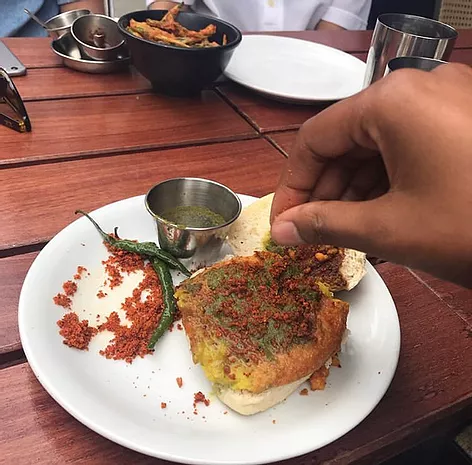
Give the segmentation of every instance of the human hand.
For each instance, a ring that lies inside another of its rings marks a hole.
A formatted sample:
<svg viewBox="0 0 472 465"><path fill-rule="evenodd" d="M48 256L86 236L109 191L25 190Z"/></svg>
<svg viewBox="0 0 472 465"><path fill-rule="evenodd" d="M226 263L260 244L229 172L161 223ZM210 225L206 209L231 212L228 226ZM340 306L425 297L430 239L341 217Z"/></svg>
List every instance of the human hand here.
<svg viewBox="0 0 472 465"><path fill-rule="evenodd" d="M421 269L472 288L472 69L464 65L448 64L429 73L412 70L396 71L350 99L337 103L305 123L300 130L276 191L271 214L273 240L281 244L324 243L357 249L384 259Z"/></svg>
<svg viewBox="0 0 472 465"><path fill-rule="evenodd" d="M157 0L148 5L148 9L153 10L169 10L173 7L179 4L181 2L167 1L163 1ZM181 11L186 11L189 9L187 5L183 5L181 9Z"/></svg>

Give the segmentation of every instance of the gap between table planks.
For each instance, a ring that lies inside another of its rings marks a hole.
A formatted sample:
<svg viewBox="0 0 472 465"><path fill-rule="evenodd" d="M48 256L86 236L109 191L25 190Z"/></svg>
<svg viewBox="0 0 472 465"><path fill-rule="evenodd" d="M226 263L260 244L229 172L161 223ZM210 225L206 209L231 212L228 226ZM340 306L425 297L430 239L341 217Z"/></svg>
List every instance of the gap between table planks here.
<svg viewBox="0 0 472 465"><path fill-rule="evenodd" d="M252 138L257 136L256 131L247 123L213 91L204 91L201 96L189 99L179 99L150 94L97 97L31 102L27 105L33 128L31 133L20 134L5 127L0 126L0 138L2 149L0 153L0 166L20 163L24 164L33 162L137 151L141 150Z"/></svg>
<svg viewBox="0 0 472 465"><path fill-rule="evenodd" d="M391 264L381 264L377 269L387 284L397 305L402 331L402 349L398 368L391 386L378 407L355 429L331 445L302 457L283 462L290 465L366 464L377 463L406 449L419 439L435 432L438 425L452 428L463 421L472 411L472 396L470 390L472 379L472 359L463 356L472 349L471 329L448 305L405 268ZM54 464L85 460L88 464L112 463L165 463L127 450L97 435L76 421L51 399L38 383L27 364L23 364L0 370L0 389L5 393L2 404L5 432L0 440L0 446L7 463L28 464L32 462Z"/></svg>
<svg viewBox="0 0 472 465"><path fill-rule="evenodd" d="M237 111L260 133L265 134L272 132L297 129L307 120L329 106L332 102L328 104L300 105L288 104L269 99L255 92L234 83L227 83L227 84L219 86L216 89L228 103ZM470 49L460 49L454 50L451 57L451 61L465 64L472 65L472 48ZM353 53L353 55L365 61L366 57L366 53Z"/></svg>

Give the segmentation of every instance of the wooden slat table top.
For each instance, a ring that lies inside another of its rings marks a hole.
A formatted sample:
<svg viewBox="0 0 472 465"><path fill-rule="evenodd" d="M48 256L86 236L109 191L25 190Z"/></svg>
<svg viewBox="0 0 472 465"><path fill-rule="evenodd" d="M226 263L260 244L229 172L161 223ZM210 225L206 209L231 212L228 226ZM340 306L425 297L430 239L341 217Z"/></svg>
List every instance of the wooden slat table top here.
<svg viewBox="0 0 472 465"><path fill-rule="evenodd" d="M21 349L18 326L18 304L21 287L28 270L38 253L30 253L7 257L0 259L0 294L1 298L0 309L0 316L1 320L0 331L0 365L3 358L7 357L4 355Z"/></svg>
<svg viewBox="0 0 472 465"><path fill-rule="evenodd" d="M462 318L470 325L472 325L472 291L451 283L446 282L425 273L414 271L415 275L442 300Z"/></svg>
<svg viewBox="0 0 472 465"><path fill-rule="evenodd" d="M136 463L143 464L160 462L125 449L97 435L77 422L52 400L39 384L21 355L17 324L17 303L23 279L39 248L74 218L73 211L78 207L90 210L114 201L143 193L157 181L174 176L204 176L225 183L238 192L260 196L274 189L285 155L289 152L299 125L320 110L320 106L295 106L267 100L230 83L221 84L215 91L206 91L200 99L174 99L151 94L148 83L135 71L106 76L92 76L65 69L50 49L50 39L8 39L2 39L29 69L27 75L15 79L32 119L33 133L20 135L0 126L0 258L0 365L17 364L0 370L0 388L4 394L0 407L4 426L0 440L0 452L6 463ZM398 369L391 388L376 410L357 428L336 442L317 452L288 462L292 465L374 464L433 434L435 429L457 424L464 416L472 414L472 359L462 356L472 349L472 292L392 264L383 264L377 267L389 287L398 307L402 330L402 351ZM279 34L327 44L365 58L372 32L305 32ZM452 59L472 64L472 31L461 31Z"/></svg>
<svg viewBox="0 0 472 465"><path fill-rule="evenodd" d="M31 162L82 156L140 150L169 146L186 145L255 137L255 130L213 91L206 91L199 97L191 99L180 99L149 94L110 96L28 102L27 109L34 129L29 133L19 134L5 127L0 126L0 165Z"/></svg>
<svg viewBox="0 0 472 465"><path fill-rule="evenodd" d="M265 137L269 138L267 139L277 146L277 148L283 152L285 156L288 156L293 145L295 141L298 131L285 131L287 132L273 133Z"/></svg>
<svg viewBox="0 0 472 465"><path fill-rule="evenodd" d="M1 39L13 53L14 53L27 69L35 68L54 67L62 67L62 59L53 53L51 49L51 38L32 38L1 38Z"/></svg>
<svg viewBox="0 0 472 465"><path fill-rule="evenodd" d="M27 102L31 100L43 100L63 98L116 95L135 94L151 91L151 85L145 78L132 67L123 72L112 74L104 74L98 79L94 74L82 73L63 67L49 68L32 69L28 71L27 75L14 78L15 84L23 100ZM26 104L27 110L30 104Z"/></svg>
<svg viewBox="0 0 472 465"><path fill-rule="evenodd" d="M448 417L463 419L472 412L472 395L470 391L472 380L472 358L463 356L472 350L471 328L441 299L405 268L391 264L381 264L377 268L388 286L396 303L402 327L402 348L398 368L390 389L373 413L356 428L333 444L300 458L284 462L290 465L368 463L373 464L391 456L391 445L400 441L406 448L418 439L418 431L429 428ZM123 464L131 462L137 464L164 463L127 450L97 435L80 424L68 414L43 390L26 363L0 371L0 388L5 398L0 408L5 431L0 440L0 449L7 463L28 464L33 462L53 464L79 462L90 464L114 463Z"/></svg>
<svg viewBox="0 0 472 465"><path fill-rule="evenodd" d="M74 211L79 208L90 210L124 198L146 193L152 185L167 178L183 176L209 177L225 184L239 193L260 196L274 190L284 158L268 141L258 139L247 141L123 155L101 158L84 159L0 170L0 218L0 250L32 244L45 242L74 219Z"/></svg>

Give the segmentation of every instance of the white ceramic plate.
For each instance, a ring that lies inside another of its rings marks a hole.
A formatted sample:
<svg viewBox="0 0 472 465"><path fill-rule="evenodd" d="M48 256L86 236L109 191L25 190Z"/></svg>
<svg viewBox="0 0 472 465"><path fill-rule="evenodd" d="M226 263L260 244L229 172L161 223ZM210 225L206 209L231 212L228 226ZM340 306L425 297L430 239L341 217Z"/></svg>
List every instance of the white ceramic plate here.
<svg viewBox="0 0 472 465"><path fill-rule="evenodd" d="M292 395L287 401L268 411L251 417L244 417L230 411L212 396L210 407L198 407L199 415L192 414L193 394L200 391L209 396L212 389L199 366L194 366L184 332L175 330L165 335L157 345L155 353L136 360L130 365L122 361L107 360L98 354L99 341L93 340L88 351L79 351L63 345L56 322L64 314L63 309L53 304L52 297L61 290L62 283L72 277L78 265L86 266L93 275L107 255L98 233L85 218L80 218L56 235L40 253L29 270L21 292L19 307L19 326L23 347L32 368L42 385L57 402L78 420L96 432L124 446L149 455L177 462L196 464L258 464L276 461L307 453L335 440L359 424L374 408L387 390L395 371L399 354L400 332L396 309L387 288L372 266L368 265L368 274L356 289L341 296L352 304L347 325L351 331L346 350L341 356L342 369L332 368L325 391L310 392L309 396ZM144 196L139 196L108 205L93 212L94 217L108 232L118 225L121 237L155 241L154 223L144 208ZM97 312L98 300L84 299L81 280L76 296L93 318ZM255 198L240 196L244 206L252 202ZM179 390L175 377L183 377L184 386ZM161 402L167 402L167 409L161 409Z"/></svg>
<svg viewBox="0 0 472 465"><path fill-rule="evenodd" d="M344 99L358 92L362 89L365 70L365 63L357 58L339 50L324 45L302 40L284 37L259 35L243 36L241 44L236 48L225 70L225 75L229 78L242 85L264 94L269 97L296 103L312 103Z"/></svg>

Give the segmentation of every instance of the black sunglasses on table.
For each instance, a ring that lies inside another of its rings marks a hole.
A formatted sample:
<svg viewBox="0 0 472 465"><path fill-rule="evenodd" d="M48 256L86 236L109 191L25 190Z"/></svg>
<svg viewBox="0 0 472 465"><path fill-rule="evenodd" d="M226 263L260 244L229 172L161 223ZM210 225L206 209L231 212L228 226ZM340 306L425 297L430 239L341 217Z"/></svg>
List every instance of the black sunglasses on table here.
<svg viewBox="0 0 472 465"><path fill-rule="evenodd" d="M13 82L4 69L0 67L0 124L22 133L31 131L31 123L22 100Z"/></svg>

